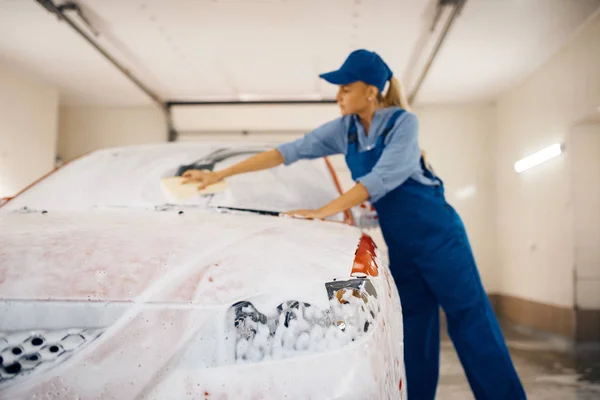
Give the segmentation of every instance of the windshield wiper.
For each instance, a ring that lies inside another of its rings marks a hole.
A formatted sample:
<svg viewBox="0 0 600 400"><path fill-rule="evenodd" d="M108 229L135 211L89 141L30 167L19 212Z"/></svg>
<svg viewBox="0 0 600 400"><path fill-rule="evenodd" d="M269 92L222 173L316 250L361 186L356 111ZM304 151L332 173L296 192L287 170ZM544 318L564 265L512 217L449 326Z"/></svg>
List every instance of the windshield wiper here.
<svg viewBox="0 0 600 400"><path fill-rule="evenodd" d="M241 208L234 207L220 206L215 207L218 209L222 209L235 211L248 212L254 213L262 215L276 216L280 216L282 214L281 212L265 210Z"/></svg>

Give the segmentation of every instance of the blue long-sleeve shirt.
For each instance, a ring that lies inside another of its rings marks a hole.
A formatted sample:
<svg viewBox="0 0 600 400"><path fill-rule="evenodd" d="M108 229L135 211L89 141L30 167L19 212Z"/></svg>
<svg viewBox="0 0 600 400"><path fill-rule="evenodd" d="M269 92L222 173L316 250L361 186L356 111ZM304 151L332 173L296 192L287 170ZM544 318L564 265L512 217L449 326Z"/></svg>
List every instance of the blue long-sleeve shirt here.
<svg viewBox="0 0 600 400"><path fill-rule="evenodd" d="M436 185L440 183L425 176L420 165L421 150L418 139L418 119L416 115L406 111L396 121L384 141L385 147L381 156L371 172L356 180L366 187L371 201L375 202L410 178L426 185ZM373 118L368 136L356 115L346 115L326 123L300 138L277 146L284 158L284 164L289 165L300 159L311 159L338 154L346 154L348 146L348 132L352 119L356 125L358 137L358 151L366 151L371 149L376 145L377 139L383 132L389 119L397 107L390 107L377 110Z"/></svg>

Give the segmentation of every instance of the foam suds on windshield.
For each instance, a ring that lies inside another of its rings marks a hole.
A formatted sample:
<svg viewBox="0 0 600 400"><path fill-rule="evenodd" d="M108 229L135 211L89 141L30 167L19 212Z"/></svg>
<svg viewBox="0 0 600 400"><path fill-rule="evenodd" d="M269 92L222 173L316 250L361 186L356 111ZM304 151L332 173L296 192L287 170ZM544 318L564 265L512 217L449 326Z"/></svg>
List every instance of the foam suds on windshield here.
<svg viewBox="0 0 600 400"><path fill-rule="evenodd" d="M227 179L228 188L224 192L205 196L197 196L177 203L161 188L161 179L172 176L180 165L190 163L220 146L203 143L174 143L166 145L152 145L100 150L82 158L62 168L0 208L0 213L24 209L53 211L101 209L106 208L143 208L152 209L169 204L203 208L223 206L276 211L288 211L301 208L320 208L339 195L330 172L323 160L313 161L300 161L290 166L282 166L269 170L236 176ZM216 164L216 169L223 169L247 156L232 157ZM343 219L340 214L337 219Z"/></svg>

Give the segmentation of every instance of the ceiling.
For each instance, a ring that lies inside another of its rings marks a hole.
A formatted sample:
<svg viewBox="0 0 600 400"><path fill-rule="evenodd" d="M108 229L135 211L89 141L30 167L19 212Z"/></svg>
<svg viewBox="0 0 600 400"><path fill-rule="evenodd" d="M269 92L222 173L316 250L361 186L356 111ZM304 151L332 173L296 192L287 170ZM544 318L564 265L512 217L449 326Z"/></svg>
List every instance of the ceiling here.
<svg viewBox="0 0 600 400"><path fill-rule="evenodd" d="M292 99L317 99L333 97L336 88L318 79L318 74L338 67L350 51L357 48L366 48L378 51L408 88L413 86L418 71L409 68L426 38L435 7L436 0L78 0L90 24L101 34L95 38L163 99L173 101ZM469 0L450 31L417 97L419 104L493 101L498 95L516 85L559 50L600 6L600 0ZM38 74L59 87L62 105L147 105L152 101L69 27L33 0L0 0L0 57ZM419 66L423 65L426 54L422 54Z"/></svg>

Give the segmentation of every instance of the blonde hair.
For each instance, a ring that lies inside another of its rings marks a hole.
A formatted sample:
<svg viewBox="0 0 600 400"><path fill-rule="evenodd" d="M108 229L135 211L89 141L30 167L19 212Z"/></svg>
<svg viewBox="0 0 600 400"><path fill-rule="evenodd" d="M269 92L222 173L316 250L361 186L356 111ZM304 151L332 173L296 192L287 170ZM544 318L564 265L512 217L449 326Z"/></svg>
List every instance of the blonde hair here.
<svg viewBox="0 0 600 400"><path fill-rule="evenodd" d="M410 106L404 92L403 87L399 81L394 76L388 81L389 85L385 95L378 94L378 99L381 104L385 107L389 107L396 106L404 109L410 112Z"/></svg>

